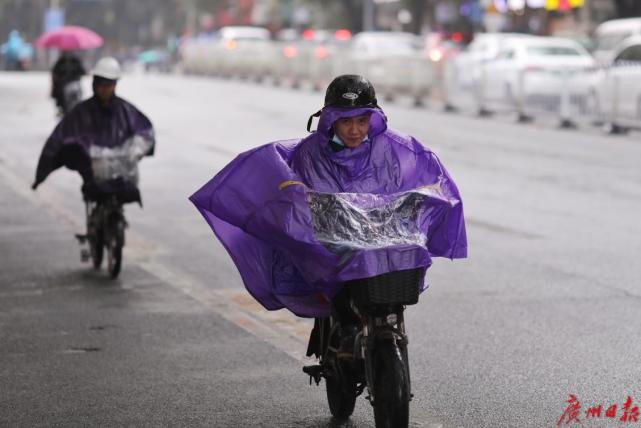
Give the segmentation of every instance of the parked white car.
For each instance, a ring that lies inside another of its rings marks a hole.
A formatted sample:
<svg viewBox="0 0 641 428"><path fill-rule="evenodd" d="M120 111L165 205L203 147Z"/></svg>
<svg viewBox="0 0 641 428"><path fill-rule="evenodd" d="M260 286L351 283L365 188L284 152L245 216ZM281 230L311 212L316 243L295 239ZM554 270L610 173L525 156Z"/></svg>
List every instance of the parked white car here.
<svg viewBox="0 0 641 428"><path fill-rule="evenodd" d="M185 41L181 47L182 66L184 71L205 74L220 75L227 77L253 77L257 78L268 73L268 62L273 56L273 50L270 33L266 28L244 26L228 26L220 29L215 36L199 36Z"/></svg>
<svg viewBox="0 0 641 428"><path fill-rule="evenodd" d="M635 35L641 35L641 18L626 18L607 21L600 24L596 29L594 34L596 45L593 55L599 64L609 64L614 58L617 52L617 49L625 39Z"/></svg>
<svg viewBox="0 0 641 428"><path fill-rule="evenodd" d="M482 115L487 112L482 102L483 94L482 94L485 71L485 66L487 62L495 59L505 44L513 40L526 38L531 36L518 33L479 33L474 36L473 41L456 56L445 64L442 89L442 96L446 110L451 110L471 106L475 113Z"/></svg>
<svg viewBox="0 0 641 428"><path fill-rule="evenodd" d="M564 94L568 95L566 90L575 75L594 68L595 64L593 57L578 43L569 39L553 37L533 37L512 40L505 44L495 59L485 63L482 85L483 105L492 110L505 108L517 112L522 119L528 117L532 111L544 110L558 112L561 107Z"/></svg>
<svg viewBox="0 0 641 428"><path fill-rule="evenodd" d="M272 59L272 73L276 84L283 82L295 88L300 86L304 82L310 83L314 89L324 88L335 76L332 65L335 59L338 64L339 58L343 58L343 51L349 44L351 37L351 31L344 29L335 30L317 29L308 29L299 34L287 30L278 34L275 42L276 52Z"/></svg>
<svg viewBox="0 0 641 428"><path fill-rule="evenodd" d="M400 95L407 95L412 97L417 105L422 104L424 98L430 94L434 81L433 65L422 49L422 40L414 34L402 32L362 32L354 36L344 58L337 57L335 71L339 74L360 74L365 76L374 84L379 99L391 100Z"/></svg>
<svg viewBox="0 0 641 428"><path fill-rule="evenodd" d="M599 116L604 124L605 130L610 133L621 133L630 128L641 128L641 34L627 39L618 47L611 63L601 70L595 93Z"/></svg>
<svg viewBox="0 0 641 428"><path fill-rule="evenodd" d="M210 74L211 72L208 60L213 53L213 50L218 40L213 36L197 36L184 39L180 46L180 65L183 72L189 74Z"/></svg>
<svg viewBox="0 0 641 428"><path fill-rule="evenodd" d="M309 66L309 74L307 77L314 90L324 90L334 77L340 74L341 62L346 56L349 49L352 36L351 31L344 29L340 29L329 34L322 38L314 45Z"/></svg>
<svg viewBox="0 0 641 428"><path fill-rule="evenodd" d="M220 42L216 51L216 62L214 66L216 70L215 74L219 74L229 77L258 77L266 74L268 70L268 62L272 54L271 39L270 33L267 29L259 27L243 26L229 26L220 28L219 33Z"/></svg>

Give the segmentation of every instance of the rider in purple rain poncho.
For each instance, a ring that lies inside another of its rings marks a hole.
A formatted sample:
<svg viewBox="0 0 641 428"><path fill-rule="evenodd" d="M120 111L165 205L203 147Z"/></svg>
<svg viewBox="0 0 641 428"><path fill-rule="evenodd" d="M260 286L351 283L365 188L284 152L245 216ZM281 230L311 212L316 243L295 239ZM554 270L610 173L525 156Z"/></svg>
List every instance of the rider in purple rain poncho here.
<svg viewBox="0 0 641 428"><path fill-rule="evenodd" d="M353 320L351 310L340 292L345 281L375 276L392 271L430 267L433 257L465 258L467 247L462 204L457 188L435 154L412 137L387 128L387 118L377 103L372 85L361 76L345 75L335 79L328 87L323 109L312 117L320 116L317 130L304 139L274 142L242 153L190 198L228 251L239 271L246 288L268 310L286 308L301 317L325 317L334 311L341 323Z"/></svg>
<svg viewBox="0 0 641 428"><path fill-rule="evenodd" d="M93 96L74 107L58 124L44 145L37 168L35 181L32 187L34 189L44 181L50 173L62 166L78 171L84 180L83 191L84 195L96 193L90 154L100 150L116 149L125 145L131 146L136 152L138 158L153 154L155 143L154 131L150 120L130 103L115 95L115 88L118 80L121 76L120 66L115 58L107 57L99 60L93 71ZM134 194L131 201L136 200L140 202L140 196L136 187L135 189L125 189L127 193Z"/></svg>

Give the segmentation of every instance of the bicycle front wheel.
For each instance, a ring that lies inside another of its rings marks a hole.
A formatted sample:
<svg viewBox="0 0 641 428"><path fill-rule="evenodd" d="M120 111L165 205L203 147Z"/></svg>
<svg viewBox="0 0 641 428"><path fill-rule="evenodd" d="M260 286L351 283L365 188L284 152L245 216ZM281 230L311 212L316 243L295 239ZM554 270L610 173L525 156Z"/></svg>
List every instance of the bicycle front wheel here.
<svg viewBox="0 0 641 428"><path fill-rule="evenodd" d="M115 238L111 238L107 246L108 250L108 270L110 275L113 280L119 275L121 269L122 261L122 246L118 245Z"/></svg>
<svg viewBox="0 0 641 428"><path fill-rule="evenodd" d="M410 398L409 369L405 364L401 351L395 342L390 340L377 342L374 353L374 404L373 402L376 428L407 428L409 423L409 404Z"/></svg>
<svg viewBox="0 0 641 428"><path fill-rule="evenodd" d="M111 225L109 234L106 238L108 270L111 277L113 279L117 278L121 270L122 262L122 250L124 243L124 224L120 219Z"/></svg>

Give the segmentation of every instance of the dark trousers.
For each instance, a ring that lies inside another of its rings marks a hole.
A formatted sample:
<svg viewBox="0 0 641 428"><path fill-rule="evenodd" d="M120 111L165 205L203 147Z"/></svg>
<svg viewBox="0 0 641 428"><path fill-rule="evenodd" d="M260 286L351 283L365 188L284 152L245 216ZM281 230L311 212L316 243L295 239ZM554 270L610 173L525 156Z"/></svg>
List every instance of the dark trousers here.
<svg viewBox="0 0 641 428"><path fill-rule="evenodd" d="M351 330L358 327L361 321L350 305L350 301L347 287L345 287L332 299L332 313L338 321L342 330L346 327ZM320 336L321 334L320 325L322 321L327 321L327 319L321 319L317 318L315 321L314 326L310 334L306 355L310 357L313 356L319 357L322 351L320 348Z"/></svg>
<svg viewBox="0 0 641 428"><path fill-rule="evenodd" d="M332 299L332 309L341 326L346 326L350 325L357 326L360 324L360 320L358 316L354 311L350 305L350 297L347 287L343 287L339 293Z"/></svg>

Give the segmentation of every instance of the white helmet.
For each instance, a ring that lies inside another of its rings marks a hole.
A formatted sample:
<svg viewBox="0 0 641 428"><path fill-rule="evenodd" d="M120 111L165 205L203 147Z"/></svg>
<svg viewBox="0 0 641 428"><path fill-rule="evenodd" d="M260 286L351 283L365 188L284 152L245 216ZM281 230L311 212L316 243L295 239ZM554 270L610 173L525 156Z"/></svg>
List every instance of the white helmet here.
<svg viewBox="0 0 641 428"><path fill-rule="evenodd" d="M118 80L122 75L121 68L119 62L115 58L111 57L104 57L99 60L96 64L92 72L93 75L101 77L112 80Z"/></svg>

